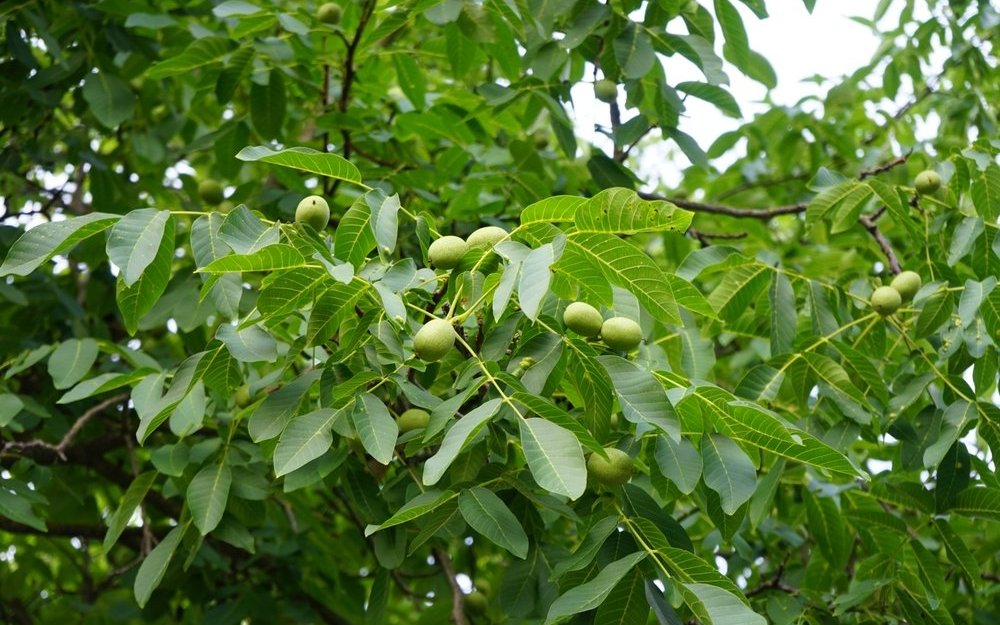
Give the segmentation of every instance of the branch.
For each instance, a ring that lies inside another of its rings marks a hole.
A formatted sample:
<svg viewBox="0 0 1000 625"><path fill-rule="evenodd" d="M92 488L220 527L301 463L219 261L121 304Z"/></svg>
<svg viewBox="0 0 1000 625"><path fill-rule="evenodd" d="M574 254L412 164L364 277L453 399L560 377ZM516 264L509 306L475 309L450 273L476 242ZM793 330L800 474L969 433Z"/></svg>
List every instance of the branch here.
<svg viewBox="0 0 1000 625"><path fill-rule="evenodd" d="M680 198L672 198L656 193L639 191L638 195L642 198L648 200L660 200L670 202L681 208L697 212L723 215L740 218L749 218L767 220L779 215L800 213L805 211L808 203L801 203L764 209L752 209L705 203L696 202Z"/></svg>
<svg viewBox="0 0 1000 625"><path fill-rule="evenodd" d="M901 269L899 262L888 240L878 227L873 218L866 215L860 215L859 221L878 243L882 251L888 259L890 270L894 275L900 273Z"/></svg>
<svg viewBox="0 0 1000 625"><path fill-rule="evenodd" d="M67 462L66 452L79 432L92 418L112 406L128 399L128 394L119 394L95 405L82 414L61 439L59 443L54 445L45 441L38 439L23 442L13 441L6 443L0 450L4 454L14 453L30 457L36 460L44 460L57 458L63 462Z"/></svg>
<svg viewBox="0 0 1000 625"><path fill-rule="evenodd" d="M464 594L457 581L457 577L453 566L448 554L439 548L434 548L432 553L444 572L452 592L452 604L451 619L454 625L467 625L464 612Z"/></svg>
<svg viewBox="0 0 1000 625"><path fill-rule="evenodd" d="M15 534L43 536L53 538L83 538L99 540L103 540L107 532L107 528L103 526L78 523L57 523L47 522L45 531L5 518L0 517L0 532L5 532ZM126 527L118 540L137 552L141 550L142 528L132 527Z"/></svg>
<svg viewBox="0 0 1000 625"><path fill-rule="evenodd" d="M869 177L883 173L905 163L912 152L912 150L882 165L861 171L858 177L859 180L864 180Z"/></svg>
<svg viewBox="0 0 1000 625"><path fill-rule="evenodd" d="M364 31L373 13L376 4L375 0L367 0L362 7L358 25L352 38L348 43L345 58L341 92L338 104L341 112L346 112L349 104L351 91L356 75L355 62L355 55ZM343 158L350 159L352 147L350 130L344 129L341 134L344 141L343 152Z"/></svg>

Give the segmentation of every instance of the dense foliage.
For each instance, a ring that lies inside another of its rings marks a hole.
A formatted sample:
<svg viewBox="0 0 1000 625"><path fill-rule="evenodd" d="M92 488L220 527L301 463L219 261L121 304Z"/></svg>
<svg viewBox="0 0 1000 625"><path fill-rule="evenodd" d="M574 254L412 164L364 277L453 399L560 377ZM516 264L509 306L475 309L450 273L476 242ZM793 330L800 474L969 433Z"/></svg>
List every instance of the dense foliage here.
<svg viewBox="0 0 1000 625"><path fill-rule="evenodd" d="M987 0L880 0L860 19L883 41L872 61L849 76L820 81L827 95L745 116L727 85L739 73L771 89L780 78L751 44L744 24L790 5L759 0L346 0L322 5L275 0L38 2L0 6L0 189L6 214L0 235L0 620L12 623L556 623L995 623L1000 610L1000 411L997 392L1000 335L997 9ZM685 168L675 189L652 188L637 176L646 146L665 143ZM701 147L685 130L692 97L742 122ZM595 103L608 117L606 149L584 144L574 126L574 105ZM676 81L671 67L697 67L700 80Z"/></svg>

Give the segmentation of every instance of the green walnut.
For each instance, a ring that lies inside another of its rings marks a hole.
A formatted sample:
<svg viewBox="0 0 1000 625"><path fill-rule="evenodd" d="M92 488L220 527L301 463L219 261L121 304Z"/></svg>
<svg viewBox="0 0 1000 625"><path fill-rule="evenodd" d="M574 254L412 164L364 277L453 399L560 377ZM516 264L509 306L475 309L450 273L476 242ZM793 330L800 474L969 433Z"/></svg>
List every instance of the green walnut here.
<svg viewBox="0 0 1000 625"><path fill-rule="evenodd" d="M871 305L874 310L883 316L891 315L902 305L902 299L900 293L894 288L890 286L881 286L874 291L871 297Z"/></svg>
<svg viewBox="0 0 1000 625"><path fill-rule="evenodd" d="M489 250L496 244L507 237L508 233L504 229L494 226L487 226L478 229L472 233L467 237L466 241L470 248Z"/></svg>
<svg viewBox="0 0 1000 625"><path fill-rule="evenodd" d="M216 181L212 179L204 179L198 185L198 194L202 201L210 205L219 205L225 198L223 187Z"/></svg>
<svg viewBox="0 0 1000 625"><path fill-rule="evenodd" d="M467 252L469 247L467 243L459 237L450 235L439 238L432 242L428 249L428 257L430 264L436 268L443 269L451 269L458 265L462 258Z"/></svg>
<svg viewBox="0 0 1000 625"><path fill-rule="evenodd" d="M603 79L595 82L594 85L594 92L596 99L602 102L609 103L616 102L618 94L618 85L614 81L607 79Z"/></svg>
<svg viewBox="0 0 1000 625"><path fill-rule="evenodd" d="M895 277L889 285L897 291L904 302L911 301L921 287L922 283L920 275L912 271L903 271Z"/></svg>
<svg viewBox="0 0 1000 625"><path fill-rule="evenodd" d="M470 614L474 616L483 616L486 614L488 607L488 599L484 593L477 590L465 596L465 603Z"/></svg>
<svg viewBox="0 0 1000 625"><path fill-rule="evenodd" d="M317 232L322 232L326 227L330 219L330 209L328 204L324 198L316 195L312 195L301 200L296 209L295 216L295 221L299 223L306 223L313 227Z"/></svg>
<svg viewBox="0 0 1000 625"><path fill-rule="evenodd" d="M430 362L438 361L446 355L453 347L456 338L456 334L450 322L440 319L433 319L420 328L414 336L413 341L413 348L416 355L423 360Z"/></svg>
<svg viewBox="0 0 1000 625"><path fill-rule="evenodd" d="M604 322L602 315L595 307L583 302L573 302L567 306L564 312L563 319L566 326L578 334L587 337L595 337L601 333Z"/></svg>
<svg viewBox="0 0 1000 625"><path fill-rule="evenodd" d="M606 460L597 454L591 454L587 461L588 476L596 482L608 486L618 486L628 481L633 476L633 465L631 457L626 453L616 448L604 448L609 458Z"/></svg>
<svg viewBox="0 0 1000 625"><path fill-rule="evenodd" d="M241 408L245 407L251 403L253 398L250 394L248 385L244 384L236 389L235 398L236 406Z"/></svg>
<svg viewBox="0 0 1000 625"><path fill-rule="evenodd" d="M330 24L335 24L339 23L342 16L342 9L337 3L322 3L317 12L317 18L321 23Z"/></svg>
<svg viewBox="0 0 1000 625"><path fill-rule="evenodd" d="M915 179L915 187L919 195L931 195L937 192L940 188L942 184L942 180L939 174L932 170L926 170L919 173Z"/></svg>
<svg viewBox="0 0 1000 625"><path fill-rule="evenodd" d="M404 433L415 430L425 428L429 421L430 415L427 411L417 408L410 408L399 415L397 422L400 433Z"/></svg>
<svg viewBox="0 0 1000 625"><path fill-rule="evenodd" d="M549 145L550 141L548 134L543 130L539 129L533 133L532 138L536 149L542 150L546 149Z"/></svg>
<svg viewBox="0 0 1000 625"><path fill-rule="evenodd" d="M601 337L605 344L614 349L621 351L628 351L638 346L642 340L642 332L639 324L629 318L621 317L613 317L603 322L600 333Z"/></svg>

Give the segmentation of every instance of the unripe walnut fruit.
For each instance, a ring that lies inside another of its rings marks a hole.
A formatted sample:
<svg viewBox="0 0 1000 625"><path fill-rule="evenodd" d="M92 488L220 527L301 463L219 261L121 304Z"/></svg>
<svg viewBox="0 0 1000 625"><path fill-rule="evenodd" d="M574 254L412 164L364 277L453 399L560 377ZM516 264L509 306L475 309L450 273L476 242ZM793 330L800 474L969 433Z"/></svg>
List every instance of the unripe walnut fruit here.
<svg viewBox="0 0 1000 625"><path fill-rule="evenodd" d="M600 312L592 306L583 302L573 302L567 306L564 312L563 319L566 326L576 333L586 337L594 337L600 334L604 321Z"/></svg>
<svg viewBox="0 0 1000 625"><path fill-rule="evenodd" d="M618 91L618 85L614 81L607 79L604 79L594 82L594 92L595 96L600 102L611 103L617 101Z"/></svg>
<svg viewBox="0 0 1000 625"><path fill-rule="evenodd" d="M605 344L614 349L622 351L628 351L638 346L642 340L642 333L639 324L632 320L624 317L613 317L603 322L600 333L601 337Z"/></svg>
<svg viewBox="0 0 1000 625"><path fill-rule="evenodd" d="M466 241L470 248L475 248L487 250L491 249L497 243L506 238L508 234L504 229L494 226L487 226L478 229L472 233L467 237Z"/></svg>
<svg viewBox="0 0 1000 625"><path fill-rule="evenodd" d="M919 290L922 284L921 276L914 271L903 271L892 280L890 286L897 291L904 302L912 300L915 295Z"/></svg>
<svg viewBox="0 0 1000 625"><path fill-rule="evenodd" d="M316 195L312 195L301 200L296 209L295 216L295 221L301 223L307 223L319 232L323 231L329 222L330 218L330 211L329 206L325 199Z"/></svg>
<svg viewBox="0 0 1000 625"><path fill-rule="evenodd" d="M321 23L332 24L338 24L342 15L341 7L337 4L331 2L322 4L317 11L317 18Z"/></svg>
<svg viewBox="0 0 1000 625"><path fill-rule="evenodd" d="M200 197L206 204L213 205L218 205L225 199L223 187L217 181L210 179L205 179L200 182L198 186L198 192Z"/></svg>
<svg viewBox="0 0 1000 625"><path fill-rule="evenodd" d="M413 338L413 346L415 354L424 361L432 362L442 359L453 347L456 338L456 334L450 322L440 319L433 319L420 328Z"/></svg>
<svg viewBox="0 0 1000 625"><path fill-rule="evenodd" d="M417 408L410 408L402 413L397 420L400 433L405 433L413 430L425 428L429 421L430 415L427 411Z"/></svg>
<svg viewBox="0 0 1000 625"><path fill-rule="evenodd" d="M613 447L604 449L608 456L607 460L595 453L590 455L587 461L587 468L589 477L598 483L608 486L618 486L628 481L633 476L633 466L631 457L623 451Z"/></svg>
<svg viewBox="0 0 1000 625"><path fill-rule="evenodd" d="M235 395L235 402L238 407L243 408L250 404L253 398L250 394L248 385L244 384L237 388Z"/></svg>
<svg viewBox="0 0 1000 625"><path fill-rule="evenodd" d="M428 249L428 258L431 265L437 268L444 269L451 269L458 265L462 258L468 250L468 244L459 237L449 235L440 238L432 242Z"/></svg>
<svg viewBox="0 0 1000 625"><path fill-rule="evenodd" d="M874 291L871 297L871 305L874 310L883 316L889 315L895 312L902 304L902 299L899 292L891 286L881 286Z"/></svg>
<svg viewBox="0 0 1000 625"><path fill-rule="evenodd" d="M932 170L926 170L919 173L915 179L915 187L919 195L929 195L933 194L941 188L942 180L939 174Z"/></svg>
<svg viewBox="0 0 1000 625"><path fill-rule="evenodd" d="M465 596L465 603L470 614L474 616L482 616L486 614L488 607L488 600L484 593L477 590Z"/></svg>

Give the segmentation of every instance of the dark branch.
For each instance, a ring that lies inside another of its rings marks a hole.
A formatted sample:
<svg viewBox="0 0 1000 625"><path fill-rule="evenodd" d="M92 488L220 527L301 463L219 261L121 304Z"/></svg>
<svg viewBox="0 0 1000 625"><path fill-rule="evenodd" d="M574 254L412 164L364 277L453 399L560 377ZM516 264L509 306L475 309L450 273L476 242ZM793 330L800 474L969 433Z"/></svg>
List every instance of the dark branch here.
<svg viewBox="0 0 1000 625"><path fill-rule="evenodd" d="M901 270L899 262L888 240L878 227L873 218L866 215L859 216L859 221L875 240L888 260L890 269L893 274L898 274Z"/></svg>
<svg viewBox="0 0 1000 625"><path fill-rule="evenodd" d="M93 406L83 413L64 435L58 444L53 444L37 439L26 441L12 441L5 444L0 450L3 455L13 454L25 456L41 461L58 459L63 462L67 461L66 453L76 436L91 419L105 410L128 399L128 394L119 394Z"/></svg>
<svg viewBox="0 0 1000 625"><path fill-rule="evenodd" d="M452 592L452 604L451 619L454 625L467 625L464 610L464 594L458 583L456 573L448 554L439 548L434 548L433 553L436 560L441 567L446 577Z"/></svg>

